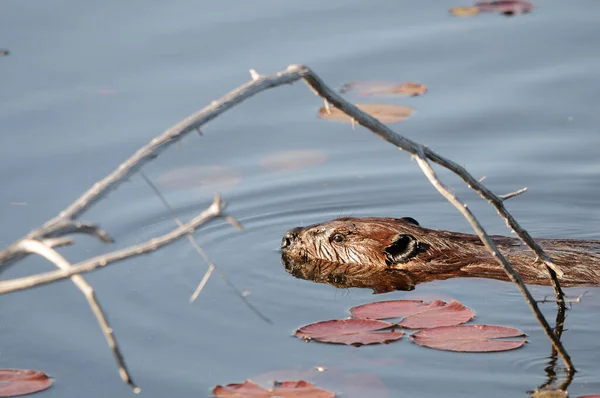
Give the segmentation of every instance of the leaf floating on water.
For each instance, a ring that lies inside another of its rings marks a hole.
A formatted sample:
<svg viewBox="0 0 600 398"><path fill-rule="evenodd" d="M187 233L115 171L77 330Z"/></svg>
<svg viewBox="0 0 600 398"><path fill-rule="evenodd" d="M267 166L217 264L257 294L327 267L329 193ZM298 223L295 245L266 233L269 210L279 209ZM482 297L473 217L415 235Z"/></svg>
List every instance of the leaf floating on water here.
<svg viewBox="0 0 600 398"><path fill-rule="evenodd" d="M424 311L407 317L397 324L399 326L411 329L422 329L458 325L472 320L475 316L474 312L457 301L453 301L449 303L435 301L430 304L428 309Z"/></svg>
<svg viewBox="0 0 600 398"><path fill-rule="evenodd" d="M238 384L229 384L225 386L217 385L212 392L214 396L219 398L223 397L234 398L264 398L273 397L296 398L308 397L323 398L334 398L336 394L318 388L306 381L294 381L274 382L274 387L268 390L263 388L247 379L244 383Z"/></svg>
<svg viewBox="0 0 600 398"><path fill-rule="evenodd" d="M10 51L9 53L9 50L4 49L0 49L0 56L5 56L9 55Z"/></svg>
<svg viewBox="0 0 600 398"><path fill-rule="evenodd" d="M473 7L458 7L450 9L450 14L457 16L470 16L478 14L480 12L490 12L499 13L508 16L518 15L531 12L535 6L531 3L524 0L499 0L497 1L484 1L475 3Z"/></svg>
<svg viewBox="0 0 600 398"><path fill-rule="evenodd" d="M321 151L313 150L296 150L292 151L288 151L275 153L262 158L260 161L261 166L270 171L293 171L318 165L324 163L327 159L327 155Z"/></svg>
<svg viewBox="0 0 600 398"><path fill-rule="evenodd" d="M359 109L376 118L383 123L395 123L406 119L414 113L413 109L405 106L389 104L355 104ZM334 121L351 123L352 119L343 112L336 108L329 106L329 113L323 106L319 110L319 116L324 119Z"/></svg>
<svg viewBox="0 0 600 398"><path fill-rule="evenodd" d="M381 319L405 317L398 325L405 328L414 329L421 329L457 325L468 322L474 318L475 314L473 311L463 305L459 302L454 300L449 303L439 300L435 300L431 302L425 302L418 300L394 300L388 301L375 302L351 308L350 312L354 317L361 318Z"/></svg>
<svg viewBox="0 0 600 398"><path fill-rule="evenodd" d="M475 7L456 7L449 10L452 15L461 17L477 15L479 12L479 8Z"/></svg>
<svg viewBox="0 0 600 398"><path fill-rule="evenodd" d="M319 322L305 326L296 331L295 335L300 338L322 342L351 345L356 346L391 342L400 339L404 333L403 331L377 332L382 329L393 327L392 323L377 320L361 319L349 319L347 320L334 320Z"/></svg>
<svg viewBox="0 0 600 398"><path fill-rule="evenodd" d="M52 386L53 380L47 376L44 372L32 370L16 369L0 369L0 397L12 397L22 395L30 394L44 390Z"/></svg>
<svg viewBox="0 0 600 398"><path fill-rule="evenodd" d="M374 302L353 307L349 311L353 317L358 318L380 319L395 318L405 316L407 316L421 312L427 309L429 304L421 300L392 300L386 301Z"/></svg>
<svg viewBox="0 0 600 398"><path fill-rule="evenodd" d="M348 82L339 91L343 93L351 91L357 91L360 96L379 96L402 95L415 96L424 95L427 91L426 86L418 83L410 82L403 83L401 84L389 82Z"/></svg>
<svg viewBox="0 0 600 398"><path fill-rule="evenodd" d="M186 166L166 172L159 176L157 180L160 185L167 188L178 189L199 189L203 192L212 193L216 191L221 192L233 188L239 184L242 179L242 175L234 170L219 166Z"/></svg>
<svg viewBox="0 0 600 398"><path fill-rule="evenodd" d="M505 351L520 348L526 341L525 339L511 340L497 340L502 338L519 337L525 336L522 332L516 329L501 326L483 325L461 325L459 326L445 326L422 330L411 335L410 337L415 343L419 345L441 350L464 352L492 352Z"/></svg>
<svg viewBox="0 0 600 398"><path fill-rule="evenodd" d="M480 12L493 12L500 13L507 16L518 15L525 13L531 12L534 8L533 4L527 1L521 0L498 0L500 1L482 2L478 2L474 5L479 9Z"/></svg>

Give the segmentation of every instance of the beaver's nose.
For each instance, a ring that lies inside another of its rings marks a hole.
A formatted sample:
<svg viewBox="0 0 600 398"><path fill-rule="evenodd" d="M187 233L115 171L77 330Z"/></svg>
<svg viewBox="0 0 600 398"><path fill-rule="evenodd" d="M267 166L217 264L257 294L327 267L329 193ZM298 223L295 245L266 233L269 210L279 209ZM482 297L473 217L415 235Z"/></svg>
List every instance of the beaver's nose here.
<svg viewBox="0 0 600 398"><path fill-rule="evenodd" d="M301 227L297 227L290 230L285 233L282 239L281 248L283 251L290 249L293 244L296 240L299 234L302 229Z"/></svg>

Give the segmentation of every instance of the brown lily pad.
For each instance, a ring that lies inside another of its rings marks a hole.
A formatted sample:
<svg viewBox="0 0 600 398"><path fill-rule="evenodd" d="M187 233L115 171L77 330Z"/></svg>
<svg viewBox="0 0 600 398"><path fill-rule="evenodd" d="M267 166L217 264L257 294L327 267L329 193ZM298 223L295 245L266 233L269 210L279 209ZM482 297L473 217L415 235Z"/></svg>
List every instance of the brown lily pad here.
<svg viewBox="0 0 600 398"><path fill-rule="evenodd" d="M473 311L463 305L459 302L454 300L449 303L439 300L434 300L431 302L424 302L420 300L394 300L388 301L375 302L350 308L350 313L356 318L383 319L405 317L402 321L398 323L398 326L411 329L421 329L455 325L465 323L473 319L475 315Z"/></svg>
<svg viewBox="0 0 600 398"><path fill-rule="evenodd" d="M215 397L222 398L264 398L273 397L296 398L314 397L315 398L334 398L336 394L318 388L306 381L294 381L274 382L273 388L267 390L248 380L240 384L229 384L225 386L217 385L212 392Z"/></svg>
<svg viewBox="0 0 600 398"><path fill-rule="evenodd" d="M413 109L405 106L390 104L380 104L371 103L367 104L355 104L359 109L376 118L383 123L395 123L406 119L414 113ZM324 119L332 121L352 123L352 119L343 112L332 106L327 107L323 106L319 110L319 116Z"/></svg>
<svg viewBox="0 0 600 398"><path fill-rule="evenodd" d="M49 388L54 381L43 372L34 370L14 369L0 369L0 397L11 397L35 393Z"/></svg>
<svg viewBox="0 0 600 398"><path fill-rule="evenodd" d="M294 150L275 153L262 158L260 161L261 166L270 171L280 172L283 171L293 171L318 165L324 163L327 159L327 155L321 151L313 150Z"/></svg>
<svg viewBox="0 0 600 398"><path fill-rule="evenodd" d="M464 17L476 15L480 12L478 7L456 7L451 9L450 8L450 13L455 16L462 17Z"/></svg>
<svg viewBox="0 0 600 398"><path fill-rule="evenodd" d="M524 337L524 333L516 329L501 326L485 325L460 325L458 326L445 326L422 330L411 335L410 337L416 344L427 347L441 350L463 352L492 352L505 351L519 348L526 343L526 339L510 340L502 340L503 338L520 337Z"/></svg>
<svg viewBox="0 0 600 398"><path fill-rule="evenodd" d="M389 328L395 325L391 323L377 320L365 319L349 319L345 320L332 320L319 322L305 326L296 331L295 335L306 340L315 340L321 342L359 346L363 345L385 343L391 342L399 339L403 336L404 332L400 331L380 332L378 330Z"/></svg>
<svg viewBox="0 0 600 398"><path fill-rule="evenodd" d="M339 91L343 93L355 91L362 96L396 96L400 95L407 96L417 96L424 95L427 91L426 86L415 82L396 83L390 82L348 82Z"/></svg>

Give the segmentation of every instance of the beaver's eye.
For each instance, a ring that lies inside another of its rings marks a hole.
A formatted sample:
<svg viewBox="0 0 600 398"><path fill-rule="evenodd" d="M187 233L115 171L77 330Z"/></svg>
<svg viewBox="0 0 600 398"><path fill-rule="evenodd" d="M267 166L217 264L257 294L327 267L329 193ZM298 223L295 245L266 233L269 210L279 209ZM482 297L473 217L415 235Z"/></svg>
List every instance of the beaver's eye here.
<svg viewBox="0 0 600 398"><path fill-rule="evenodd" d="M336 233L332 235L330 239L333 242L340 243L344 241L345 237L343 234L339 233Z"/></svg>

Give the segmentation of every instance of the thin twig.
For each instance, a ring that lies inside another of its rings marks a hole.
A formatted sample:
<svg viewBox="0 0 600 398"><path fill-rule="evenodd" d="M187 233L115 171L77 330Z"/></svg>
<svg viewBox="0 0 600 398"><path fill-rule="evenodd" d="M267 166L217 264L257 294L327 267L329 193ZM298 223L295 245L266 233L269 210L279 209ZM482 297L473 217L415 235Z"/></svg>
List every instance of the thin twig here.
<svg viewBox="0 0 600 398"><path fill-rule="evenodd" d="M578 296L579 297L573 298L567 298L565 299L565 303L569 304L581 302L583 298L588 292L589 291L585 291ZM537 303L541 304L550 302L554 303L556 301L554 300L549 300L547 295L542 300L538 300Z"/></svg>
<svg viewBox="0 0 600 398"><path fill-rule="evenodd" d="M197 298L204 288L209 279L216 267L214 264L210 264L208 268L200 282L193 293L192 294L189 300L190 303L193 303Z"/></svg>
<svg viewBox="0 0 600 398"><path fill-rule="evenodd" d="M88 302L100 326L102 332L105 337L117 364L119 373L122 379L126 384L130 385L136 394L142 391L133 381L130 375L112 329L99 303L96 298L94 290L88 282L80 275L72 275L71 279L78 289L81 291ZM68 271L73 269L73 266L62 256L58 252L38 241L32 240L24 240L20 244L23 251L37 254L45 258L62 270Z"/></svg>
<svg viewBox="0 0 600 398"><path fill-rule="evenodd" d="M528 188L526 187L523 188L518 190L504 195L500 195L499 198L500 198L504 201L517 196L521 194L526 192Z"/></svg>
<svg viewBox="0 0 600 398"><path fill-rule="evenodd" d="M209 266L204 276L192 295L190 302L194 301L200 293L210 277L212 273L217 267L210 259L204 250L199 245L190 232L187 236L189 242ZM237 287L233 284L225 274L219 271L221 278L225 281L227 285L243 302L250 310L267 323L272 323L270 319L260 312L257 308L253 306ZM184 224L176 217L174 209L172 207L153 182L140 170L139 174L157 196L168 211L171 217L180 228ZM230 216L224 216L231 223L234 221L233 225L237 225L241 227L241 224L234 218Z"/></svg>

